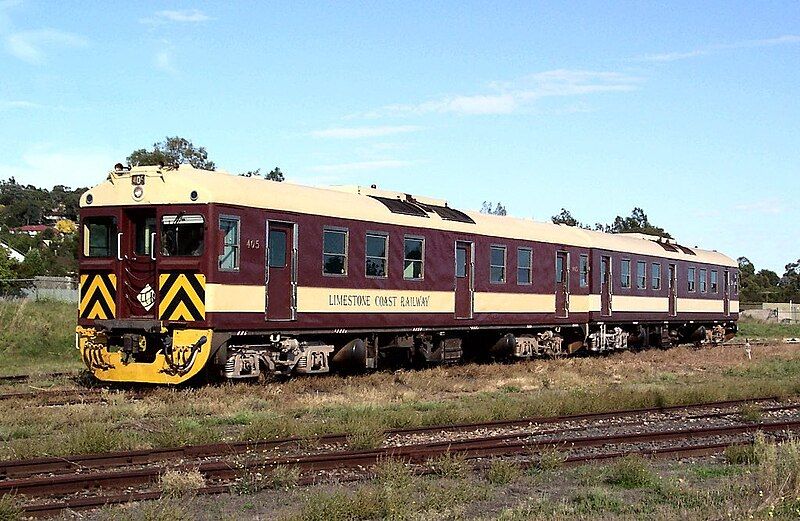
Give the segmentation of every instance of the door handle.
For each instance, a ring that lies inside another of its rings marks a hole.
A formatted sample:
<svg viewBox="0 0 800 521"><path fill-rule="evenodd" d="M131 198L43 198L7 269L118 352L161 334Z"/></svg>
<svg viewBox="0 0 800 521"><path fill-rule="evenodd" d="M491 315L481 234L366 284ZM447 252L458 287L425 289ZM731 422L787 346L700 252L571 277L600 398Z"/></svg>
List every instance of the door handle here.
<svg viewBox="0 0 800 521"><path fill-rule="evenodd" d="M152 232L150 236L150 258L153 262L154 261L156 260L155 253L155 243L156 233Z"/></svg>
<svg viewBox="0 0 800 521"><path fill-rule="evenodd" d="M121 239L123 234L124 233L120 232L117 235L117 260L120 261L124 259L122 259L121 246Z"/></svg>

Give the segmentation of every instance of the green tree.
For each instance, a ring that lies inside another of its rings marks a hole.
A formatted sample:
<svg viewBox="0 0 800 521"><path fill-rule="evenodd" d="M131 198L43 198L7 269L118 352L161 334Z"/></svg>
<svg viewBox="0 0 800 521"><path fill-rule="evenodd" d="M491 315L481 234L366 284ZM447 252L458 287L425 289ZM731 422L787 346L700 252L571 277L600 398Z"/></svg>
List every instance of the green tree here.
<svg viewBox="0 0 800 521"><path fill-rule="evenodd" d="M672 238L672 236L662 228L651 224L645 212L640 207L635 207L632 211L630 217L625 217L617 216L611 225L606 227L606 231L613 233L640 233L668 238Z"/></svg>
<svg viewBox="0 0 800 521"><path fill-rule="evenodd" d="M273 170L268 173L263 175L264 179L269 180L280 182L284 181L284 175L278 166L273 169ZM255 170L254 169L238 175L245 177L257 177L261 175L261 168Z"/></svg>
<svg viewBox="0 0 800 521"><path fill-rule="evenodd" d="M190 140L177 136L165 138L162 142L154 143L152 150L142 149L134 150L127 159L128 164L132 166L163 165L176 168L181 164L187 163L198 169L215 170L216 166L214 162L208 159L208 154L205 148L195 146Z"/></svg>
<svg viewBox="0 0 800 521"><path fill-rule="evenodd" d="M487 214L499 215L503 216L507 215L507 211L504 205L499 202L495 203L488 201L484 201L482 205L481 212Z"/></svg>
<svg viewBox="0 0 800 521"><path fill-rule="evenodd" d="M555 224L561 224L575 227L588 228L579 221L573 217L570 211L562 207L561 211L558 214L551 217L551 221Z"/></svg>

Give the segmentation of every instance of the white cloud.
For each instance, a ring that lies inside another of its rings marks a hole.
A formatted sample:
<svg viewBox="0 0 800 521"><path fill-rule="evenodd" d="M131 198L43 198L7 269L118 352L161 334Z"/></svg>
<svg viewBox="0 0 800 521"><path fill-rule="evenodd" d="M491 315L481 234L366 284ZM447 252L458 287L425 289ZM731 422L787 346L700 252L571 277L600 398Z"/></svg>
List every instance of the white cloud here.
<svg viewBox="0 0 800 521"><path fill-rule="evenodd" d="M89 44L85 38L76 34L47 28L45 29L21 31L12 33L6 36L6 49L14 56L24 61L36 64L46 60L45 48L83 47Z"/></svg>
<svg viewBox="0 0 800 521"><path fill-rule="evenodd" d="M177 70L173 62L173 57L171 52L167 50L162 50L157 52L154 59L154 63L156 68L173 75L177 74Z"/></svg>
<svg viewBox="0 0 800 521"><path fill-rule="evenodd" d="M155 25L171 22L182 23L199 23L213 19L198 9L188 9L186 10L163 10L155 12L153 17L140 19L140 23Z"/></svg>
<svg viewBox="0 0 800 521"><path fill-rule="evenodd" d="M800 43L800 35L784 35L772 38L749 40L727 44L719 44L706 46L685 52L671 52L645 55L640 58L641 61L658 62L667 62L674 61L712 54L718 52L728 50L775 46Z"/></svg>
<svg viewBox="0 0 800 521"><path fill-rule="evenodd" d="M36 109L44 107L39 104L33 102L22 100L0 100L0 111L20 109Z"/></svg>
<svg viewBox="0 0 800 521"><path fill-rule="evenodd" d="M422 128L418 126L406 125L400 126L383 126L361 127L340 127L314 131L310 132L311 136L319 138L350 139L377 137L386 136L396 134L414 132Z"/></svg>
<svg viewBox="0 0 800 521"><path fill-rule="evenodd" d="M768 214L775 215L783 213L784 209L782 200L778 199L761 199L755 201L734 205L734 209L738 212L747 213Z"/></svg>
<svg viewBox="0 0 800 521"><path fill-rule="evenodd" d="M313 172L327 174L340 174L359 171L379 170L400 168L413 165L413 162L401 160L377 160L375 161L369 161L335 164L322 165L312 166L309 170Z"/></svg>
<svg viewBox="0 0 800 521"><path fill-rule="evenodd" d="M444 96L440 98L415 104L393 104L362 115L364 117L379 117L389 115L419 115L431 113L452 113L468 115L491 115L510 114L529 108L535 101L549 97L569 97L611 92L622 92L636 90L643 81L641 78L617 72L559 69L532 74L514 81L506 82L492 82L488 87L492 92L467 95L463 94Z"/></svg>
<svg viewBox="0 0 800 521"><path fill-rule="evenodd" d="M0 164L0 179L15 178L17 182L45 187L51 187L57 184L62 184L74 187L95 185L103 181L108 171L120 160L119 156L107 150L90 149L85 150L54 151L39 147L25 152L18 164L13 165L5 164Z"/></svg>

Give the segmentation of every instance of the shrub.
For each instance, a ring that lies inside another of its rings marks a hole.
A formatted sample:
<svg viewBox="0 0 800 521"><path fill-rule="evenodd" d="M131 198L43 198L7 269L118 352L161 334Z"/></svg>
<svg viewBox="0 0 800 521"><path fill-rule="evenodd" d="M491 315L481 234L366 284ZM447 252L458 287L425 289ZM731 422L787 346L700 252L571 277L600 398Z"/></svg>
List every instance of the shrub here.
<svg viewBox="0 0 800 521"><path fill-rule="evenodd" d="M385 440L384 428L376 423L370 422L357 423L353 422L351 431L347 436L347 442L350 447L355 450L366 450L375 449L381 446Z"/></svg>
<svg viewBox="0 0 800 521"><path fill-rule="evenodd" d="M2 495L0 498L0 521L16 521L22 519L23 511L20 507L16 497L9 495Z"/></svg>
<svg viewBox="0 0 800 521"><path fill-rule="evenodd" d="M762 416L762 409L756 405L752 404L745 404L740 407L739 412L742 419L749 422L757 422L761 420Z"/></svg>
<svg viewBox="0 0 800 521"><path fill-rule="evenodd" d="M492 485L504 485L510 483L518 477L520 473L520 467L515 463L510 461L499 459L495 459L490 464L486 472L486 478Z"/></svg>
<svg viewBox="0 0 800 521"><path fill-rule="evenodd" d="M544 471L555 470L561 467L569 454L562 452L555 448L547 448L538 453L538 454L535 458L536 467Z"/></svg>
<svg viewBox="0 0 800 521"><path fill-rule="evenodd" d="M744 445L738 444L736 445L732 445L726 448L724 452L724 457L727 463L734 465L747 464L747 465L756 463L757 457L753 445Z"/></svg>
<svg viewBox="0 0 800 521"><path fill-rule="evenodd" d="M435 458L429 460L428 464L433 472L440 476L453 479L463 479L469 474L470 467L463 454L454 454L449 452Z"/></svg>
<svg viewBox="0 0 800 521"><path fill-rule="evenodd" d="M613 485L628 489L641 488L652 486L656 481L655 475L651 469L649 463L642 457L638 455L629 455L620 459L609 468L606 477L606 482Z"/></svg>

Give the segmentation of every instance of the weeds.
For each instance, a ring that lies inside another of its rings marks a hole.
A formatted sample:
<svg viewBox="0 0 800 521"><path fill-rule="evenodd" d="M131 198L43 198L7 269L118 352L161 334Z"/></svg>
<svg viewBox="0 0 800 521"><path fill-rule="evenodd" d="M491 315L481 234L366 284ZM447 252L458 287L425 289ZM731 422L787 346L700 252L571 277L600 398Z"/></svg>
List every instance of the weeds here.
<svg viewBox="0 0 800 521"><path fill-rule="evenodd" d="M510 461L499 459L494 459L491 462L486 472L485 476L488 482L494 485L505 485L515 480L520 474L520 467L515 463Z"/></svg>
<svg viewBox="0 0 800 521"><path fill-rule="evenodd" d="M742 405L739 409L739 414L743 420L750 422L759 422L762 418L763 412L761 408L754 404L748 404L750 403Z"/></svg>
<svg viewBox="0 0 800 521"><path fill-rule="evenodd" d="M534 456L534 461L537 469L544 471L550 471L558 469L563 465L569 455L553 447L544 449Z"/></svg>
<svg viewBox="0 0 800 521"><path fill-rule="evenodd" d="M649 462L639 455L630 455L617 460L614 464L609 467L605 481L610 484L628 489L643 488L653 486L656 482L656 477L651 468Z"/></svg>
<svg viewBox="0 0 800 521"><path fill-rule="evenodd" d="M370 422L352 423L352 428L347 436L347 442L350 447L356 450L369 450L378 448L385 442L385 436L383 427L377 424Z"/></svg>
<svg viewBox="0 0 800 521"><path fill-rule="evenodd" d="M740 465L744 464L749 465L757 462L757 455L752 444L738 444L736 445L732 445L726 448L723 455L727 463L733 465Z"/></svg>
<svg viewBox="0 0 800 521"><path fill-rule="evenodd" d="M444 454L428 461L429 466L435 474L444 477L454 479L461 479L466 477L470 471L470 467L463 454L455 454L448 452Z"/></svg>
<svg viewBox="0 0 800 521"><path fill-rule="evenodd" d="M23 511L20 507L16 497L9 495L2 495L0 498L0 521L16 521L22 519Z"/></svg>

